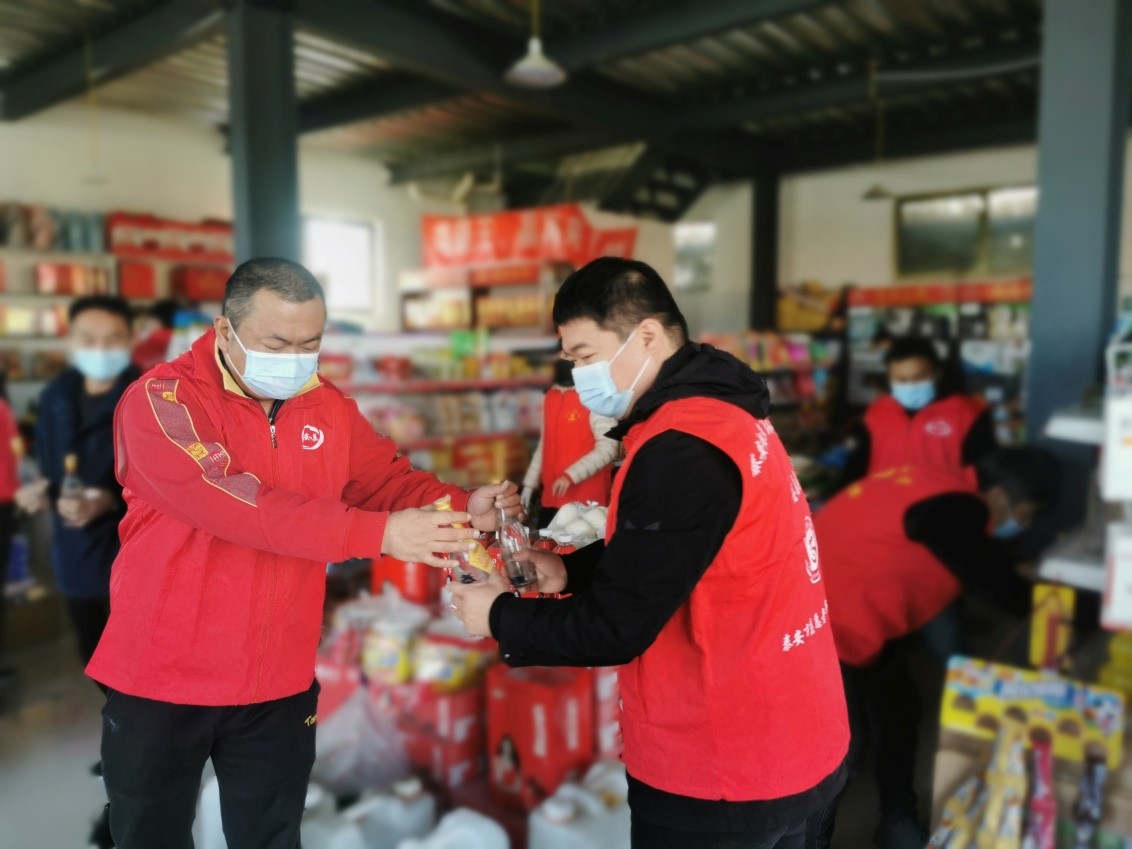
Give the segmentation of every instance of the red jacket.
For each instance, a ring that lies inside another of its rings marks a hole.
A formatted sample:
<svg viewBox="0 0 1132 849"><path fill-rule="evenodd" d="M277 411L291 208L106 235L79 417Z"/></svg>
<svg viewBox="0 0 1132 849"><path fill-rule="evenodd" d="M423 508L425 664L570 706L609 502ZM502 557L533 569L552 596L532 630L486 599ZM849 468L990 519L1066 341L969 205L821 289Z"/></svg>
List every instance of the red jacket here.
<svg viewBox="0 0 1132 849"><path fill-rule="evenodd" d="M842 662L859 668L875 661L887 642L909 634L925 625L957 597L961 589L958 579L924 546L907 538L904 521L908 508L921 501L944 493L976 491L968 481L937 469L904 467L885 471L851 485L828 503L814 518L838 652Z"/></svg>
<svg viewBox="0 0 1132 849"><path fill-rule="evenodd" d="M721 400L693 397L667 403L625 436L626 462L614 485L608 527L613 535L621 489L640 447L658 434L674 429L703 439L727 454L744 474L740 513L719 554L647 651L618 671L623 707L624 762L635 779L665 792L703 799L741 801L778 799L812 789L837 770L846 755L849 737L842 681L828 618L829 614L810 511L788 457L771 424Z"/></svg>
<svg viewBox="0 0 1132 849"><path fill-rule="evenodd" d="M423 506L449 492L462 510L469 496L411 468L389 440L377 435L350 399L315 376L299 395L280 405L272 432L262 405L244 394L219 361L212 331L193 344L192 352L157 368L127 389L115 417L116 464L128 511L120 526L122 548L111 573L111 618L87 671L92 678L129 695L182 704L222 706L258 703L298 694L311 686L322 621L326 562L380 555L388 511Z"/></svg>
<svg viewBox="0 0 1132 849"><path fill-rule="evenodd" d="M865 423L872 439L868 475L902 466L929 466L956 473L964 469L963 444L974 423L985 410L985 403L980 399L958 393L934 402L911 415L891 396L883 396L873 403L866 412Z"/></svg>
<svg viewBox="0 0 1132 849"><path fill-rule="evenodd" d="M20 485L19 476L19 456L16 445L22 446L17 422L10 405L0 398L0 504L12 502Z"/></svg>
<svg viewBox="0 0 1132 849"><path fill-rule="evenodd" d="M566 473L567 469L595 447L595 437L590 425L590 413L582 403L576 390L571 388L564 391L553 389L546 394L544 405L544 421L542 435L542 464L541 469L542 503L549 507L561 507L570 502L594 502L606 506L609 502L612 472L609 465L590 477L569 487L563 496L555 496L552 491L554 482Z"/></svg>

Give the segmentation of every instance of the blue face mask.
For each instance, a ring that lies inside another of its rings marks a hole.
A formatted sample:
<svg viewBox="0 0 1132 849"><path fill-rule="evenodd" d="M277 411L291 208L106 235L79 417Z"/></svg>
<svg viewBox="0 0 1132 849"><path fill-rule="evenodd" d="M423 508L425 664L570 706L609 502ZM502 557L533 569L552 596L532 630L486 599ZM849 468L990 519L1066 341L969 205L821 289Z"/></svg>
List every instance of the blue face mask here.
<svg viewBox="0 0 1132 849"><path fill-rule="evenodd" d="M1015 538L1024 530L1013 516L1009 515L1007 519L993 529L993 537L1004 540Z"/></svg>
<svg viewBox="0 0 1132 849"><path fill-rule="evenodd" d="M101 382L113 380L123 373L129 366L131 361L130 352L125 349L105 349L83 348L75 351L72 356L72 362L76 369L88 379Z"/></svg>
<svg viewBox="0 0 1132 849"><path fill-rule="evenodd" d="M916 411L923 409L935 400L936 392L935 384L931 381L921 381L912 383L892 383L892 395L899 404L907 410Z"/></svg>
<svg viewBox="0 0 1132 849"><path fill-rule="evenodd" d="M240 376L246 386L261 397L269 399L286 400L296 395L309 382L317 367L319 353L271 353L248 350L237 335L233 327L229 325L232 337L242 349L246 358L245 368Z"/></svg>
<svg viewBox="0 0 1132 849"><path fill-rule="evenodd" d="M572 374L581 403L592 412L598 415L619 419L623 418L631 405L636 387L651 360L651 356L645 360L630 387L625 390L618 390L611 374L611 364L624 350L635 334L635 329L614 355L607 361L593 363L573 369Z"/></svg>

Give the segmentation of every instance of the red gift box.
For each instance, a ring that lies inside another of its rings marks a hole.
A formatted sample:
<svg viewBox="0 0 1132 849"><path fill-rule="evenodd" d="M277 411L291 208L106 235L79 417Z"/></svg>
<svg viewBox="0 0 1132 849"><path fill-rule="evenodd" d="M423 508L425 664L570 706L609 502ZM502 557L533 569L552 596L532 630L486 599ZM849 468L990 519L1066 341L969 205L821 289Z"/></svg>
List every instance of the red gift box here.
<svg viewBox="0 0 1132 849"><path fill-rule="evenodd" d="M118 265L118 292L120 296L128 298L156 298L156 275L155 268L150 262L120 261Z"/></svg>
<svg viewBox="0 0 1132 849"><path fill-rule="evenodd" d="M489 779L494 797L502 804L529 811L535 808L564 782L585 768L593 758L593 678L590 670L538 668L513 669L500 665L489 670L487 687L488 703L488 749Z"/></svg>
<svg viewBox="0 0 1132 849"><path fill-rule="evenodd" d="M484 726L484 694L482 686L453 693L438 693L429 683L411 685L403 690L399 710L404 723L420 729L443 741L460 744L472 742L482 749Z"/></svg>
<svg viewBox="0 0 1132 849"><path fill-rule="evenodd" d="M402 724L401 729L409 761L414 768L424 771L434 780L451 791L483 775L483 755L482 742L478 740L456 743L441 740L414 726Z"/></svg>
<svg viewBox="0 0 1132 849"><path fill-rule="evenodd" d="M223 301L226 286L230 273L226 268L199 266L179 266L172 270L172 287L175 294L191 301Z"/></svg>
<svg viewBox="0 0 1132 849"><path fill-rule="evenodd" d="M439 602L446 578L445 571L425 564L414 562L405 562L385 555L376 563L372 573L372 592L376 595L381 594L384 583L391 583L400 593L405 600L426 606Z"/></svg>
<svg viewBox="0 0 1132 849"><path fill-rule="evenodd" d="M594 700L595 754L598 759L618 759L622 752L623 743L620 725L621 709L620 694L617 668L604 667L593 669L594 683Z"/></svg>
<svg viewBox="0 0 1132 849"><path fill-rule="evenodd" d="M320 656L316 661L315 675L320 685L320 692L318 702L318 717L324 721L334 714L338 709L362 684L361 672L354 664L341 662Z"/></svg>

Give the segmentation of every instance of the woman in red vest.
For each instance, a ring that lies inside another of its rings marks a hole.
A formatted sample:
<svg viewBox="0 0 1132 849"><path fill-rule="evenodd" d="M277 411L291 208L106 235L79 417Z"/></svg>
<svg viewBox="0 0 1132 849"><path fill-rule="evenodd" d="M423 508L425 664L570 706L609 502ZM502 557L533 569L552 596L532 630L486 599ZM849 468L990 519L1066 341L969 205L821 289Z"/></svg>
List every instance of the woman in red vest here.
<svg viewBox="0 0 1132 849"><path fill-rule="evenodd" d="M616 419L591 413L580 401L571 376L572 364L565 360L558 360L555 365L554 384L547 393L544 403L542 434L525 477L521 497L524 508L530 509L534 493L542 485L540 524L545 527L560 507L571 502L595 502L602 506L608 506L612 477L611 468L619 450L618 442L605 436L616 424Z"/></svg>
<svg viewBox="0 0 1132 849"><path fill-rule="evenodd" d="M473 634L494 635L508 665L618 666L634 849L695 849L724 846L740 849L801 849L823 829L823 819L843 784L849 730L810 510L785 450L769 420L769 395L764 380L729 354L688 342L687 324L660 276L645 263L605 257L586 265L563 283L553 309L581 401L592 411L621 421L611 436L622 440L627 456L613 488L605 540L563 558L546 552L530 552L540 572L539 591L571 594L563 599L515 598L498 576L482 585L452 585L456 611Z"/></svg>
<svg viewBox="0 0 1132 849"><path fill-rule="evenodd" d="M853 450L845 468L845 482L849 483L883 470L905 465L930 466L955 473L968 472L980 458L997 447L990 409L980 398L957 392L945 392L942 387L942 366L937 349L931 339L905 337L893 340L885 356L891 393L878 398L867 409L863 422L852 435Z"/></svg>
<svg viewBox="0 0 1132 849"><path fill-rule="evenodd" d="M1051 505L1059 490L1060 470L1056 460L1044 449L1011 446L984 456L976 466L977 483L933 467L903 467L886 470L852 485L833 499L814 517L836 644L843 671L853 733L850 766L855 770L869 747L869 727L881 730L874 744L882 818L876 844L883 849L922 849L928 837L918 817L913 776L921 710L908 652L927 624L966 590L973 590L1008 612L1022 617L1030 611L1031 585L1014 570L1010 550L1003 542L1029 525L1040 508Z"/></svg>

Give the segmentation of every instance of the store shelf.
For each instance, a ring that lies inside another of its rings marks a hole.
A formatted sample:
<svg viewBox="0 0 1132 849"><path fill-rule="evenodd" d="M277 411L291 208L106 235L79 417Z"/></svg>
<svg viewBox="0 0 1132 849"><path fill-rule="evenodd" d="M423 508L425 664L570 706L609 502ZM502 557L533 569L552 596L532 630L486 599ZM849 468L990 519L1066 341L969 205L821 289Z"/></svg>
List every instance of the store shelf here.
<svg viewBox="0 0 1132 849"><path fill-rule="evenodd" d="M495 440L516 435L530 439L540 437L540 431L532 429L528 430L488 432L462 436L432 437L424 438L405 443L398 446L402 452L407 452L428 450L456 445L466 445Z"/></svg>
<svg viewBox="0 0 1132 849"><path fill-rule="evenodd" d="M336 384L341 391L348 394L424 394L442 392L477 391L530 388L549 388L551 379L541 376L533 376L524 378L499 379L451 380L414 380L399 382L377 383L345 383Z"/></svg>
<svg viewBox="0 0 1132 849"><path fill-rule="evenodd" d="M0 303L23 303L39 305L65 305L84 295L49 294L31 293L0 292Z"/></svg>
<svg viewBox="0 0 1132 849"><path fill-rule="evenodd" d="M1103 552L1103 542L1094 534L1089 534L1082 530L1072 534L1056 546L1042 559L1038 573L1043 580L1061 583L1083 590L1102 593L1106 584L1106 571Z"/></svg>
<svg viewBox="0 0 1132 849"><path fill-rule="evenodd" d="M96 263L111 264L118 258L108 253L75 252L62 250L39 250L24 248L0 248L0 260L7 259L20 259L47 262L51 261L81 263Z"/></svg>

